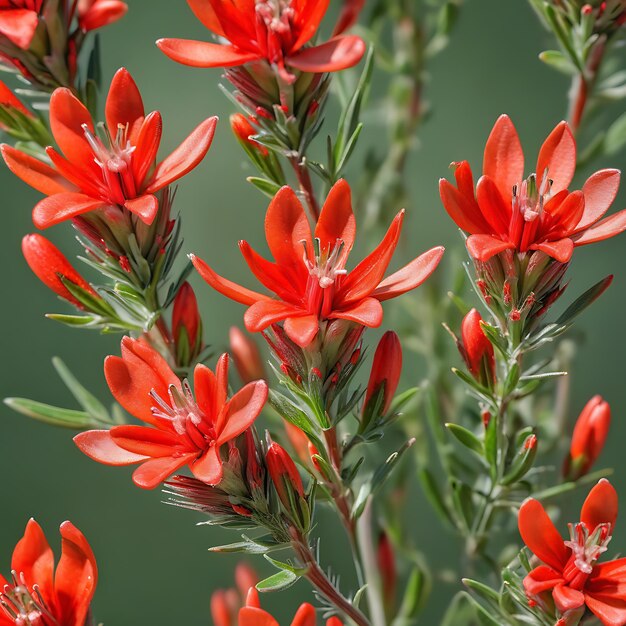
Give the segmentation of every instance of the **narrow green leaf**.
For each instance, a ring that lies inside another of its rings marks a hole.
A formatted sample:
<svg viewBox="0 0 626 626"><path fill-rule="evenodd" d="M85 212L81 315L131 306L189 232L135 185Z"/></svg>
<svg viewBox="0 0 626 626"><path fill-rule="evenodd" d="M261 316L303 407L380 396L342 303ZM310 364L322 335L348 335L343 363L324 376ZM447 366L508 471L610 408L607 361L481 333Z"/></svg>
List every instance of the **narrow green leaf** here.
<svg viewBox="0 0 626 626"><path fill-rule="evenodd" d="M256 588L258 591L263 593L280 591L291 587L300 577L288 570L283 570L257 583Z"/></svg>
<svg viewBox="0 0 626 626"><path fill-rule="evenodd" d="M90 416L85 412L62 408L49 405L25 398L7 398L3 401L7 406L19 413L48 424L79 430L86 429L94 425Z"/></svg>
<svg viewBox="0 0 626 626"><path fill-rule="evenodd" d="M481 456L484 456L484 449L483 444L477 436L467 429L459 425L451 423L444 424L449 432L463 445Z"/></svg>

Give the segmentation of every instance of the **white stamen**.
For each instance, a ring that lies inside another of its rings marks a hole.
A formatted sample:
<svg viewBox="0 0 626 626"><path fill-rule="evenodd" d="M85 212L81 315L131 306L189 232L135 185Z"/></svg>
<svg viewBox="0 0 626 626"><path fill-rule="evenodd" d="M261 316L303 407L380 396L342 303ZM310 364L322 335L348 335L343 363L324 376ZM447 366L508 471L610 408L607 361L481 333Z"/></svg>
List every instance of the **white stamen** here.
<svg viewBox="0 0 626 626"><path fill-rule="evenodd" d="M338 238L335 246L327 251L320 252L320 241L316 238L316 254L314 263L309 260L306 247L306 242L302 241L304 248L304 254L303 258L310 275L318 279L319 286L323 289L333 286L338 276L347 274L347 270L338 266L340 263L340 256L344 246L344 242Z"/></svg>

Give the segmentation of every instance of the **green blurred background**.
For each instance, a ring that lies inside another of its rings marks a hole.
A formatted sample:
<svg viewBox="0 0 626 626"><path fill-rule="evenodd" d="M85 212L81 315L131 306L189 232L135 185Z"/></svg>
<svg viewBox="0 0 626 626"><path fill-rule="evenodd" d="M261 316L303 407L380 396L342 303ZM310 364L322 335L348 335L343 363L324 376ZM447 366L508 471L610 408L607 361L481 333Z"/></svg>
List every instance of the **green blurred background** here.
<svg viewBox="0 0 626 626"><path fill-rule="evenodd" d="M70 433L30 421L1 407L0 459L3 479L0 567L6 575L11 551L30 515L37 518L56 547L58 523L68 518L85 532L97 555L101 576L94 605L97 618L108 626L208 624L210 591L218 586L229 586L236 558L207 554L207 546L237 539L237 535L194 524L200 516L163 505L161 492L142 492L132 485L129 470L103 467L86 459L73 445ZM467 0L450 46L430 65L427 97L432 109L408 168L412 197L400 256L406 258L437 244L459 249L459 234L440 206L436 184L452 160L468 159L478 169L486 136L497 116L505 111L514 119L531 164L542 139L565 114L567 80L539 63L537 53L554 45L525 1ZM222 120L208 158L181 184L176 204L184 219L185 251L195 251L234 279L248 280L235 243L242 237L263 247L261 228L266 201L243 180L249 172L227 125L230 104L217 88L221 72L189 69L175 64L159 53L153 43L159 36L207 37L183 0L129 0L130 10L125 20L101 32L105 79L123 64L138 81L148 109L157 108L164 114L164 152L174 147L202 118L217 114ZM33 230L29 211L40 196L0 167L4 225L0 232L3 275L0 345L4 366L0 382L0 396L24 396L67 407L72 401L52 369L50 357L60 355L86 386L108 402L112 400L102 378L102 360L106 354L118 352L118 338L71 330L45 319L42 314L66 309L29 271L20 253L20 237ZM613 404L614 424L602 463L616 467L615 484L626 495L626 475L621 469L622 442L626 436L623 357L626 296L626 236L578 250L570 272L572 296L607 274L615 273L615 284L579 323L582 335L571 380L572 398L570 413L572 420L589 396L599 392ZM455 561L457 547L440 529L417 487L412 495L412 534L434 565ZM205 339L218 349L224 348L229 325L241 322L242 308L213 293L194 276L205 318ZM344 588L352 586L342 532L323 514L322 558L346 575ZM300 582L294 589L264 601L284 620L299 602L310 597L306 583ZM422 623L435 624L457 584L440 584ZM405 359L406 384L416 384L424 374L424 362L409 352ZM76 250L70 227L58 227L48 234L70 255ZM366 125L360 150L380 142L384 130L373 119ZM626 522L620 522L612 546L617 552L626 550ZM625 167L626 155L622 152L609 162L595 161L595 167ZM626 206L626 185L614 209ZM615 119L620 109L614 106L608 119Z"/></svg>

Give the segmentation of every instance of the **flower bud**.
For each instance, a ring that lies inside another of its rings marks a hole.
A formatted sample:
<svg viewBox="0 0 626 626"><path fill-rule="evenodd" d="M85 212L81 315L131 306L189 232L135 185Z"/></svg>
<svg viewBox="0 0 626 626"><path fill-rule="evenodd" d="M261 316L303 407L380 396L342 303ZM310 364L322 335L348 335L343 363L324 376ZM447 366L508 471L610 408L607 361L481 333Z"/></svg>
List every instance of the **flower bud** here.
<svg viewBox="0 0 626 626"><path fill-rule="evenodd" d="M495 383L496 375L496 368L494 350L481 325L482 318L476 309L472 309L463 319L461 327L461 338L458 344L459 351L466 364L471 375L482 385L489 387Z"/></svg>
<svg viewBox="0 0 626 626"><path fill-rule="evenodd" d="M177 364L181 366L187 366L194 362L202 348L202 322L195 294L190 284L186 281L181 287L175 297L172 315L172 333L176 349Z"/></svg>
<svg viewBox="0 0 626 626"><path fill-rule="evenodd" d="M297 496L304 497L304 489L301 477L294 462L284 448L271 440L266 455L266 463L269 474L278 496L281 502L287 511L291 511Z"/></svg>
<svg viewBox="0 0 626 626"><path fill-rule="evenodd" d="M120 19L127 13L128 9L126 2L119 0L78 0L77 7L77 15L79 26L82 30L86 32L98 29L108 25Z"/></svg>
<svg viewBox="0 0 626 626"><path fill-rule="evenodd" d="M333 36L339 35L352 27L357 21L360 13L363 9L365 5L365 0L344 0L342 9L333 32Z"/></svg>
<svg viewBox="0 0 626 626"><path fill-rule="evenodd" d="M536 434L528 434L522 441L517 454L511 462L508 472L501 480L501 484L506 485L510 485L522 479L532 468L536 457L538 440Z"/></svg>
<svg viewBox="0 0 626 626"><path fill-rule="evenodd" d="M381 576L383 592L383 596L385 607L388 612L393 610L395 600L397 580L397 571L393 547L387 534L383 530L379 537L377 555L378 568Z"/></svg>
<svg viewBox="0 0 626 626"><path fill-rule="evenodd" d="M396 390L398 386L402 368L402 350L399 339L396 333L388 330L382 337L377 347L374 357L371 371L364 402L363 414L367 424L374 417L383 416L388 412ZM373 416L374 410L379 415Z"/></svg>
<svg viewBox="0 0 626 626"><path fill-rule="evenodd" d="M607 438L611 419L610 405L600 396L596 395L587 402L576 422L572 437L569 455L565 460L564 469L564 475L571 480L575 480L587 474L601 453Z"/></svg>
<svg viewBox="0 0 626 626"><path fill-rule="evenodd" d="M256 153L264 157L268 155L268 150L264 146L253 139L251 137L259 133L246 117L239 112L230 116L230 123L232 131L238 141L247 153Z"/></svg>
<svg viewBox="0 0 626 626"><path fill-rule="evenodd" d="M259 349L256 343L247 335L237 327L232 326L229 333L230 349L237 370L242 381L246 383L261 379L265 379L266 375Z"/></svg>
<svg viewBox="0 0 626 626"><path fill-rule="evenodd" d="M45 285L58 295L82 310L87 307L72 294L63 281L71 283L94 297L99 298L97 294L81 275L76 271L67 259L56 246L43 236L38 234L25 235L22 241L22 252L30 268Z"/></svg>

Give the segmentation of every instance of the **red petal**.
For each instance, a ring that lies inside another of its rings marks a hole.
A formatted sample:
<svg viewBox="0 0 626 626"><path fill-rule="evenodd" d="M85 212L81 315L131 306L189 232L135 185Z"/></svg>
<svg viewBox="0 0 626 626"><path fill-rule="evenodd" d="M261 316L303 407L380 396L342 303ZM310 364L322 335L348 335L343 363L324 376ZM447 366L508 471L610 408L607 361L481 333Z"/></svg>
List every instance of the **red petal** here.
<svg viewBox="0 0 626 626"><path fill-rule="evenodd" d="M204 280L214 289L223 295L237 302L247 305L251 305L259 301L271 301L271 298L263 294L258 293L243 287L218 275L202 260L194 255L189 255L194 266Z"/></svg>
<svg viewBox="0 0 626 626"><path fill-rule="evenodd" d="M510 242L498 239L489 235L473 234L467 239L466 246L471 256L479 261L486 262L495 255L507 249L515 249L515 245Z"/></svg>
<svg viewBox="0 0 626 626"><path fill-rule="evenodd" d="M247 310L244 316L244 322L246 327L249 332L260 332L272 324L278 322L282 321L290 317L302 317L308 315L307 311L297 308L290 304L275 300L267 299L255 303Z"/></svg>
<svg viewBox="0 0 626 626"><path fill-rule="evenodd" d="M327 252L336 247L338 239L344 243L338 266L343 267L353 246L356 232L356 222L352 208L351 191L350 187L345 180L340 180L330 190L323 207L316 227L314 236L320 240L321 250Z"/></svg>
<svg viewBox="0 0 626 626"><path fill-rule="evenodd" d="M243 256L250 269L258 280L267 288L274 292L280 299L291 302L300 301L305 290L307 276L302 272L295 272L293 267L280 266L267 260L262 257L245 241L240 241L239 246Z"/></svg>
<svg viewBox="0 0 626 626"><path fill-rule="evenodd" d="M587 606L600 620L604 626L622 626L626 625L626 599L623 598L626 591L622 586L619 592L604 594L598 594L587 592L585 596Z"/></svg>
<svg viewBox="0 0 626 626"><path fill-rule="evenodd" d="M585 602L585 598L582 592L562 584L555 587L552 594L556 605L560 612L563 613L575 610L583 606Z"/></svg>
<svg viewBox="0 0 626 626"><path fill-rule="evenodd" d="M107 205L100 200L92 198L83 194L71 192L65 192L52 195L39 202L33 209L33 221L36 227L40 229L44 229L72 218L78 215L104 207Z"/></svg>
<svg viewBox="0 0 626 626"><path fill-rule="evenodd" d="M17 544L13 552L11 563L11 569L24 575L27 586L31 587L35 584L39 585L44 599L48 601L54 602L53 585L54 557L52 551L40 526L34 519L30 519L26 527L24 535Z"/></svg>
<svg viewBox="0 0 626 626"><path fill-rule="evenodd" d="M317 46L302 49L294 55L290 55L286 60L287 65L303 72L319 73L332 72L349 68L359 63L365 52L365 43L360 37L351 35L337 37Z"/></svg>
<svg viewBox="0 0 626 626"><path fill-rule="evenodd" d="M524 157L522 147L516 130L508 115L501 115L496 122L490 134L485 147L483 163L483 173L491 178L497 187L503 199L510 204L513 187L521 182L524 174Z"/></svg>
<svg viewBox="0 0 626 626"><path fill-rule="evenodd" d="M131 144L135 145L137 134L144 120L144 105L138 87L130 74L124 67L117 71L112 80L106 101L105 111L106 121L110 133L114 138L119 126L128 127L128 134Z"/></svg>
<svg viewBox="0 0 626 626"><path fill-rule="evenodd" d="M223 473L221 459L219 453L219 448L214 444L198 459L191 464L190 468L195 477L199 480L209 485L216 485L221 481Z"/></svg>
<svg viewBox="0 0 626 626"><path fill-rule="evenodd" d="M79 4L79 24L81 29L87 32L109 25L122 18L128 12L128 5L124 2L120 0L97 0L87 12L83 14L80 13L80 1Z"/></svg>
<svg viewBox="0 0 626 626"><path fill-rule="evenodd" d="M536 595L542 592L553 588L557 585L564 582L562 574L545 565L541 565L532 570L524 579L523 583L525 591L530 595Z"/></svg>
<svg viewBox="0 0 626 626"><path fill-rule="evenodd" d="M186 0L189 6L198 20L208 29L220 36L225 36L225 35L215 11L207 0Z"/></svg>
<svg viewBox="0 0 626 626"><path fill-rule="evenodd" d="M346 308L339 311L333 311L329 318L332 319L343 319L355 322L371 328L376 328L382 323L383 315L382 306L377 298L369 297L359 302L350 308Z"/></svg>
<svg viewBox="0 0 626 626"><path fill-rule="evenodd" d="M566 122L560 122L550 134L541 147L538 158L536 170L539 185L547 168L548 178L552 180L551 192L554 194L568 187L573 177L576 167L576 143L570 128Z"/></svg>
<svg viewBox="0 0 626 626"><path fill-rule="evenodd" d="M540 243L530 246L530 250L540 250L561 263L567 263L571 258L573 252L574 246L572 239L568 238L564 238L557 241Z"/></svg>
<svg viewBox="0 0 626 626"><path fill-rule="evenodd" d="M609 523L614 528L618 512L618 497L616 491L607 479L601 479L591 490L584 502L581 511L581 520L587 527L589 534L593 533L597 526L603 523Z"/></svg>
<svg viewBox="0 0 626 626"><path fill-rule="evenodd" d="M330 4L330 0L304 0L300 2L300 6L296 8L295 25L299 31L298 38L293 46L293 50L298 50L310 40L315 35Z"/></svg>
<svg viewBox="0 0 626 626"><path fill-rule="evenodd" d="M595 566L592 574L585 587L586 599L587 606L601 619L603 623L612 626L623 626L626 622L626 557L609 562L600 564Z"/></svg>
<svg viewBox="0 0 626 626"><path fill-rule="evenodd" d="M261 412L267 399L268 393L268 388L265 381L256 381L245 386L233 396L224 408L223 417L216 425L217 438L218 445L232 440L250 427Z"/></svg>
<svg viewBox="0 0 626 626"><path fill-rule="evenodd" d="M536 500L529 498L521 506L518 518L518 525L521 536L524 542L533 553L544 563L558 572L562 572L569 557L569 551L566 547L562 538L541 504Z"/></svg>
<svg viewBox="0 0 626 626"><path fill-rule="evenodd" d="M123 466L140 462L147 459L149 457L132 453L119 447L112 439L110 431L106 430L93 430L80 433L74 437L74 441L79 449L91 459L104 464L115 466Z"/></svg>
<svg viewBox="0 0 626 626"><path fill-rule="evenodd" d="M380 301L391 299L418 287L434 272L442 258L445 250L442 246L438 246L421 255L399 270L381 282L372 295Z"/></svg>
<svg viewBox="0 0 626 626"><path fill-rule="evenodd" d="M191 462L197 453L193 453L171 458L165 457L155 459L151 459L145 462L136 469L133 474L133 482L141 488L148 489L154 489L174 472Z"/></svg>
<svg viewBox="0 0 626 626"><path fill-rule="evenodd" d="M90 132L94 133L94 128L90 113L86 108L67 87L54 90L50 100L50 127L55 140L62 152L69 161L85 169L100 169L94 162L94 154L84 135L83 125L86 125Z"/></svg>
<svg viewBox="0 0 626 626"><path fill-rule="evenodd" d="M114 426L110 432L114 443L125 450L138 455L155 458L173 455L176 447L180 445L183 438L179 436L175 432L159 430L155 428L133 425Z"/></svg>
<svg viewBox="0 0 626 626"><path fill-rule="evenodd" d="M215 374L205 365L199 364L195 367L194 374L194 394L198 405L212 424L216 418L216 414L217 380Z"/></svg>
<svg viewBox="0 0 626 626"><path fill-rule="evenodd" d="M491 229L483 216L475 199L473 188L468 196L466 195L453 186L450 182L445 179L440 179L439 184L439 191L442 202L447 212L459 228L469 233L474 234L489 232Z"/></svg>
<svg viewBox="0 0 626 626"><path fill-rule="evenodd" d="M477 184L476 191L476 198L482 214L491 227L490 231L494 234L501 236L506 236L509 230L509 226L511 219L511 204L506 202L492 179L485 175L480 178Z"/></svg>
<svg viewBox="0 0 626 626"><path fill-rule="evenodd" d="M267 210L265 220L265 233L269 248L278 265L288 268L296 275L300 274L305 267L303 260L305 249L311 255L312 247L311 230L303 207L293 190L289 186L284 186L279 190L270 203Z"/></svg>
<svg viewBox="0 0 626 626"><path fill-rule="evenodd" d="M620 186L620 171L615 169L605 169L596 172L588 178L584 185L582 190L585 200L584 214L576 227L577 232L581 231L599 220L607 211L615 199Z"/></svg>
<svg viewBox="0 0 626 626"><path fill-rule="evenodd" d="M228 353L223 353L219 358L216 364L215 372L216 380L216 393L214 399L214 415L217 416L226 403L229 389L228 374L230 358Z"/></svg>
<svg viewBox="0 0 626 626"><path fill-rule="evenodd" d="M6 144L2 144L1 149L2 155L9 169L18 177L35 189L46 195L51 195L68 191L74 191L75 187L70 183L54 169L41 161Z"/></svg>
<svg viewBox="0 0 626 626"><path fill-rule="evenodd" d="M257 0L208 0L219 19L220 23L225 35L225 38L241 49L256 52L258 48L256 27L257 21L255 6Z"/></svg>
<svg viewBox="0 0 626 626"><path fill-rule="evenodd" d="M554 197L545 205L544 210L547 215L548 232L561 235L570 235L575 227L579 222L584 213L585 199L583 192L579 190L568 194L566 191L562 191ZM558 197L565 193L565 197L560 202Z"/></svg>
<svg viewBox="0 0 626 626"><path fill-rule="evenodd" d="M181 144L178 148L156 167L151 182L146 189L146 193L153 193L163 188L182 177L196 167L204 157L210 148L214 135L218 117L211 117L200 124Z"/></svg>
<svg viewBox="0 0 626 626"><path fill-rule="evenodd" d="M162 135L162 119L160 113L155 111L151 113L146 117L138 131L135 143L135 150L132 156L132 163L133 177L138 188L144 187L144 181L155 162Z"/></svg>
<svg viewBox="0 0 626 626"><path fill-rule="evenodd" d="M350 303L359 301L366 297L371 295L381 282L397 245L401 230L404 217L404 210L396 215L385 236L377 248L354 268L345 278L342 282L336 296L337 304L341 306Z"/></svg>
<svg viewBox="0 0 626 626"><path fill-rule="evenodd" d="M21 49L26 50L29 48L35 33L39 21L37 12L32 10L22 9L11 9L3 8L0 12L0 33Z"/></svg>
<svg viewBox="0 0 626 626"><path fill-rule="evenodd" d="M230 67L242 65L260 58L259 53L245 52L240 50L234 46L183 39L161 39L156 42L160 50L167 56L177 62L187 66L208 68L217 67Z"/></svg>
<svg viewBox="0 0 626 626"><path fill-rule="evenodd" d="M52 147L46 147L46 153L61 176L65 178L71 186L75 186L78 191L93 198L105 198L108 194L108 188L100 175L87 168L83 168L82 164L74 165L62 156Z"/></svg>
<svg viewBox="0 0 626 626"><path fill-rule="evenodd" d="M303 348L307 347L317 335L319 328L319 320L317 315L307 315L300 317L290 317L285 320L284 329L291 340L299 346Z"/></svg>
<svg viewBox="0 0 626 626"><path fill-rule="evenodd" d="M97 582L98 572L95 558L92 549L83 534L67 520L61 525L60 530L62 538L62 554L57 567L54 583L61 623L71 626L81 626L85 623Z"/></svg>
<svg viewBox="0 0 626 626"><path fill-rule="evenodd" d="M311 604L307 603L302 603L298 609L291 623L291 626L316 626L316 612L314 608Z"/></svg>
<svg viewBox="0 0 626 626"><path fill-rule="evenodd" d="M167 400L169 385L174 385L180 389L180 382L163 357L145 343L125 337L122 341L122 358L111 356L107 357L104 366L105 376L112 393L118 402L132 415L145 422L155 425L161 424L152 414L153 401L150 393L153 389L162 399Z"/></svg>
<svg viewBox="0 0 626 626"><path fill-rule="evenodd" d="M598 222L583 232L581 236L576 239L575 244L577 246L593 243L607 239L622 233L626 228L626 209L605 218Z"/></svg>
<svg viewBox="0 0 626 626"><path fill-rule="evenodd" d="M279 626L278 622L270 614L260 608L247 606L240 609L238 615L238 626Z"/></svg>
<svg viewBox="0 0 626 626"><path fill-rule="evenodd" d="M158 211L158 200L156 196L147 194L142 196L125 201L124 206L127 210L136 215L146 224L150 225L154 220Z"/></svg>

